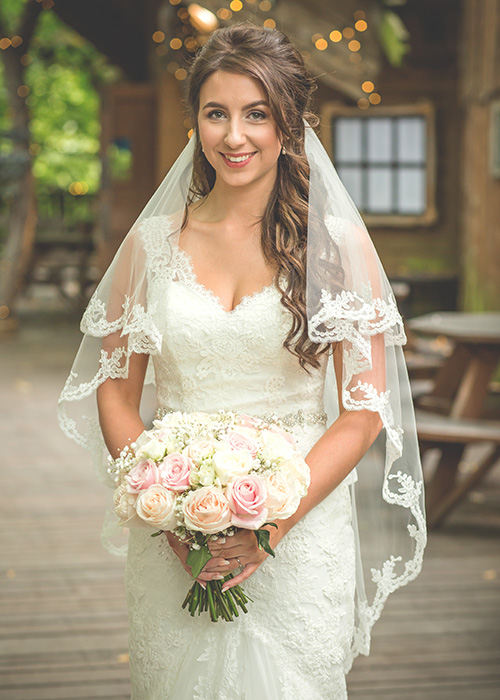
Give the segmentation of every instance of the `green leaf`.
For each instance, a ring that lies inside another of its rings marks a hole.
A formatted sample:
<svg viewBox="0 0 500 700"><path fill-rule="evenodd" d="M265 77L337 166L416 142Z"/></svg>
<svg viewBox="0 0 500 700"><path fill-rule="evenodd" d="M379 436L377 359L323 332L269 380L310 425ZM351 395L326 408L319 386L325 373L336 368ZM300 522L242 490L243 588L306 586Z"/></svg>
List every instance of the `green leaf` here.
<svg viewBox="0 0 500 700"><path fill-rule="evenodd" d="M191 567L191 572L193 579L197 578L201 572L206 563L213 557L209 550L208 546L204 545L198 549L191 549L188 554L186 561L187 565Z"/></svg>
<svg viewBox="0 0 500 700"><path fill-rule="evenodd" d="M275 554L273 550L270 545L270 531L263 529L258 530L254 531L257 539L259 548L267 553L275 558ZM273 522L268 524L274 525L277 527Z"/></svg>

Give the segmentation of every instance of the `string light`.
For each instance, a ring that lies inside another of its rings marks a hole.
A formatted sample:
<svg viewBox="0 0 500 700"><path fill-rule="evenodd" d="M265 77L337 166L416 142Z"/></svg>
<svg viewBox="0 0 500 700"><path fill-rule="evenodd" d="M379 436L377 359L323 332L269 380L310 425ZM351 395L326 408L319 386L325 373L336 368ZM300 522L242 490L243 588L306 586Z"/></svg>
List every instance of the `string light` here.
<svg viewBox="0 0 500 700"><path fill-rule="evenodd" d="M264 21L263 26L267 28L274 29L276 28L276 23L274 19L270 18L269 18Z"/></svg>
<svg viewBox="0 0 500 700"><path fill-rule="evenodd" d="M0 308L0 319L4 320L5 319L10 315L10 310L8 306L6 305L1 305Z"/></svg>
<svg viewBox="0 0 500 700"><path fill-rule="evenodd" d="M189 52L195 52L198 46L196 39L194 37L190 36L185 39L184 44L186 48Z"/></svg>
<svg viewBox="0 0 500 700"><path fill-rule="evenodd" d="M263 0L259 3L259 7L261 11L266 12L270 11L272 7L271 1L267 0Z"/></svg>
<svg viewBox="0 0 500 700"><path fill-rule="evenodd" d="M374 86L373 82L369 81L364 81L361 87L364 92L369 93L373 92L374 88Z"/></svg>
<svg viewBox="0 0 500 700"><path fill-rule="evenodd" d="M169 0L170 4L174 6L176 6L180 4L181 0Z"/></svg>
<svg viewBox="0 0 500 700"><path fill-rule="evenodd" d="M332 42L337 43L341 41L342 39L342 33L338 30L332 30L334 31L330 32L329 37Z"/></svg>
<svg viewBox="0 0 500 700"><path fill-rule="evenodd" d="M184 68L180 68L175 71L175 78L180 81L185 80L187 77L187 72Z"/></svg>
<svg viewBox="0 0 500 700"><path fill-rule="evenodd" d="M30 92L30 90L28 86L23 84L24 85L20 85L17 89L17 93L19 97L23 98L27 97Z"/></svg>
<svg viewBox="0 0 500 700"><path fill-rule="evenodd" d="M155 51L158 56L162 57L168 54L168 48L165 44L161 44L155 48Z"/></svg>
<svg viewBox="0 0 500 700"><path fill-rule="evenodd" d="M351 53L351 55L349 57L350 62L351 62L356 65L359 65L362 61L362 56L358 53Z"/></svg>
<svg viewBox="0 0 500 700"><path fill-rule="evenodd" d="M381 99L381 95L375 92L371 94L370 94L368 100L369 98L369 102L373 105L377 105L380 104L382 97Z"/></svg>
<svg viewBox="0 0 500 700"><path fill-rule="evenodd" d="M358 10L354 12L353 16L355 20L364 20L366 17L365 12L360 10Z"/></svg>
<svg viewBox="0 0 500 700"><path fill-rule="evenodd" d="M153 33L152 38L155 43L162 43L165 39L165 35L163 31L158 30Z"/></svg>
<svg viewBox="0 0 500 700"><path fill-rule="evenodd" d="M235 12L237 12L241 11L243 7L243 3L239 0L232 0L230 3L230 9Z"/></svg>
<svg viewBox="0 0 500 700"><path fill-rule="evenodd" d="M358 108L364 110L369 108L370 104L368 99L364 97L362 97L357 101Z"/></svg>
<svg viewBox="0 0 500 700"><path fill-rule="evenodd" d="M355 22L355 29L359 32L364 32L367 28L368 26L365 20L361 20L361 19Z"/></svg>
<svg viewBox="0 0 500 700"><path fill-rule="evenodd" d="M219 18L223 20L229 20L232 16L232 11L226 8L221 8L216 13Z"/></svg>
<svg viewBox="0 0 500 700"><path fill-rule="evenodd" d="M170 73L175 74L175 71L180 67L178 63L174 61L170 62L169 62L167 66L167 69Z"/></svg>
<svg viewBox="0 0 500 700"><path fill-rule="evenodd" d="M5 37L1 39L0 40L0 49L4 50L11 46L11 41L9 38Z"/></svg>
<svg viewBox="0 0 500 700"><path fill-rule="evenodd" d="M177 50L181 48L183 44L181 39L180 39L176 37L171 40L169 45L173 50Z"/></svg>
<svg viewBox="0 0 500 700"><path fill-rule="evenodd" d="M16 48L20 45L22 44L23 40L19 35L14 35L11 40L11 43L14 48Z"/></svg>
<svg viewBox="0 0 500 700"><path fill-rule="evenodd" d="M351 40L348 45L349 50L353 52L356 52L360 50L361 46L360 42L356 40Z"/></svg>
<svg viewBox="0 0 500 700"><path fill-rule="evenodd" d="M44 10L48 10L52 8L54 5L54 4L53 0L44 0L42 3L42 7Z"/></svg>
<svg viewBox="0 0 500 700"><path fill-rule="evenodd" d="M328 47L328 42L323 38L316 40L315 45L316 49L320 51L325 51Z"/></svg>
<svg viewBox="0 0 500 700"><path fill-rule="evenodd" d="M27 66L31 64L33 59L32 60L32 56L28 54L23 54L25 55L21 56L20 61L23 66Z"/></svg>
<svg viewBox="0 0 500 700"><path fill-rule="evenodd" d="M344 38L348 39L352 39L354 37L355 33L353 28L351 27L347 27L342 31Z"/></svg>
<svg viewBox="0 0 500 700"><path fill-rule="evenodd" d="M209 34L216 29L218 24L217 19L214 13L196 3L191 3L188 7L188 11L191 24L200 32Z"/></svg>
<svg viewBox="0 0 500 700"><path fill-rule="evenodd" d="M184 21L188 20L189 16L189 13L187 9L185 8L180 8L177 12L178 17L183 21Z"/></svg>

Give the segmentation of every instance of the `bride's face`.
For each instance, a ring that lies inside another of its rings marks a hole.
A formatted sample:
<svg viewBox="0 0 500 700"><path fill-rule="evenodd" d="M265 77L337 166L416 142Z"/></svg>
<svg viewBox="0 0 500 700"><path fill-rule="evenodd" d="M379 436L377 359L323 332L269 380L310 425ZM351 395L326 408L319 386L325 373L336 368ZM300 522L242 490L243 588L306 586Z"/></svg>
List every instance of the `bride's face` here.
<svg viewBox="0 0 500 700"><path fill-rule="evenodd" d="M206 158L215 170L217 180L221 179L229 186L240 187L267 179L271 190L276 177L278 160L282 145L279 138L277 126L271 112L266 93L260 82L249 76L221 71L217 71L209 76L201 87L198 120L199 135Z"/></svg>

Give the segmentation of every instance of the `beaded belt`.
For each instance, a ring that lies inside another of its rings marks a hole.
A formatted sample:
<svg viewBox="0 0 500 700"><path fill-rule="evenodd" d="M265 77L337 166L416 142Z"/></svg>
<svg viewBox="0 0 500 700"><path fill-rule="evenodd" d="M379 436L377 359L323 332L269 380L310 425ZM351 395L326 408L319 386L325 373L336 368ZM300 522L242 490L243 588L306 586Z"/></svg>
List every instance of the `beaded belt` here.
<svg viewBox="0 0 500 700"><path fill-rule="evenodd" d="M327 416L325 412L306 412L301 409L296 412L290 413L280 416L276 414L267 414L266 415L252 416L267 422L285 426L290 428L298 426L300 427L318 424L325 424L327 420ZM163 407L156 410L155 419L160 420L169 413L177 412L171 408Z"/></svg>

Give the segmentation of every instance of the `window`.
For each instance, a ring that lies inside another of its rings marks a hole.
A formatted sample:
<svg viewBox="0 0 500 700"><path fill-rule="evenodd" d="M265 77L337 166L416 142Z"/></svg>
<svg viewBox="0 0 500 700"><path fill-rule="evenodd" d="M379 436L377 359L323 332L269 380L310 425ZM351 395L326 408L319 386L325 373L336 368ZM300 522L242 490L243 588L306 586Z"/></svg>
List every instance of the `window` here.
<svg viewBox="0 0 500 700"><path fill-rule="evenodd" d="M377 108L366 113L354 108L329 104L324 111L325 146L329 149L339 175L354 201L370 225L412 225L432 222L436 220L434 173L434 123L432 106L426 103L402 107Z"/></svg>

